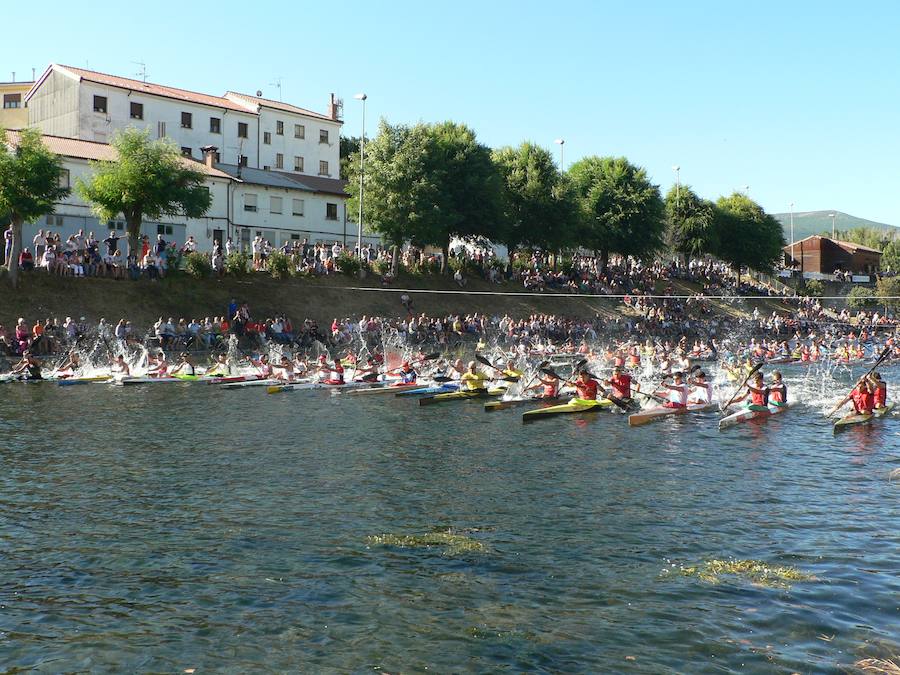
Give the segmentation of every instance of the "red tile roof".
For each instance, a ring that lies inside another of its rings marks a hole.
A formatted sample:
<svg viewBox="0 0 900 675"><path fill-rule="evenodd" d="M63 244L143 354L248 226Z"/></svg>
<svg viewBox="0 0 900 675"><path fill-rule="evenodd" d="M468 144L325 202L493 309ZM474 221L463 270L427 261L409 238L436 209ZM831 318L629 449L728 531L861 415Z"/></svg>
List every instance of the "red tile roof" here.
<svg viewBox="0 0 900 675"><path fill-rule="evenodd" d="M237 99L245 105L248 105L248 109L256 111L256 106L261 106L330 121L336 121L325 115L278 101L231 91L227 91L225 96L233 100Z"/></svg>
<svg viewBox="0 0 900 675"><path fill-rule="evenodd" d="M253 114L247 108L224 97L215 96L172 87L145 82L59 64L51 64L47 72L54 69L64 72L81 80L130 90L147 94L193 103L238 111ZM36 84L32 91L44 80L43 76Z"/></svg>
<svg viewBox="0 0 900 675"><path fill-rule="evenodd" d="M110 144L64 137L45 135L41 138L48 149L58 155L72 158L97 161L115 161L117 157L116 150ZM232 179L228 174L218 169L207 167L205 163L181 156L181 161L187 166L200 171L212 177ZM18 142L21 133L15 131L7 131L7 141L14 148Z"/></svg>

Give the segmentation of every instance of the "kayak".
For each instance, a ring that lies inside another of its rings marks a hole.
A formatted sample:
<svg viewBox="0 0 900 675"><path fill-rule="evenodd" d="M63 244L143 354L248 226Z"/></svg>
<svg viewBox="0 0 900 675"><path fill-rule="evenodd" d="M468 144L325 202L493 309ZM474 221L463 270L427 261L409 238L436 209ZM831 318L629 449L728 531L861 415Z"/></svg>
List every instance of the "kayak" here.
<svg viewBox="0 0 900 675"><path fill-rule="evenodd" d="M442 393L424 397L419 399L419 405L424 406L442 402L477 399L494 398L502 395L506 391L506 387L494 387L489 389L469 390Z"/></svg>
<svg viewBox="0 0 900 675"><path fill-rule="evenodd" d="M522 418L523 423L530 422L547 417L564 414L585 413L599 412L601 410L608 408L614 404L607 399L591 400L574 398L566 403L557 405L540 408L523 413Z"/></svg>
<svg viewBox="0 0 900 675"><path fill-rule="evenodd" d="M861 414L853 413L847 415L841 418L834 423L833 430L835 434L853 427L870 423L873 419L877 419L886 416L894 408L894 404L891 403L886 406L876 409L870 414L865 413Z"/></svg>
<svg viewBox="0 0 900 675"><path fill-rule="evenodd" d="M163 384L181 383L193 381L191 378L195 379L199 376L192 376L182 375L184 376L160 377L138 376L128 376L119 378L115 378L109 383L117 385Z"/></svg>
<svg viewBox="0 0 900 675"><path fill-rule="evenodd" d="M367 388L360 388L351 390L348 394L355 395L382 394L395 394L407 391L412 391L423 387L423 383L409 383L405 384L401 382L395 382L393 383L386 383L374 384Z"/></svg>
<svg viewBox="0 0 900 675"><path fill-rule="evenodd" d="M644 425L658 419L669 416L711 411L718 408L718 403L710 403L708 404L701 404L689 405L683 408L677 408L657 407L648 409L629 415L628 422L630 426L639 426Z"/></svg>
<svg viewBox="0 0 900 675"><path fill-rule="evenodd" d="M267 386L267 393L272 394L293 391L298 391L328 389L337 391L359 387L364 387L371 384L367 382L353 381L349 381L342 384L333 384L325 382L315 381L304 381L292 383L287 383L276 381L277 383Z"/></svg>
<svg viewBox="0 0 900 675"><path fill-rule="evenodd" d="M57 380L57 384L60 386L67 386L88 384L93 383L106 382L110 380L112 376L106 375L99 375L101 376L77 377L73 377Z"/></svg>
<svg viewBox="0 0 900 675"><path fill-rule="evenodd" d="M747 407L723 418L719 421L719 431L739 423L755 419L764 419L774 415L783 413L790 407L790 403L780 406L771 404L764 409L751 408Z"/></svg>
<svg viewBox="0 0 900 675"><path fill-rule="evenodd" d="M517 398L495 401L491 401L484 404L484 408L485 412L491 412L503 410L524 405L551 404L559 402L562 399L558 396L555 397L535 397Z"/></svg>
<svg viewBox="0 0 900 675"><path fill-rule="evenodd" d="M457 382L449 382L438 385L432 386L419 386L418 388L396 392L395 396L399 397L428 395L445 393L457 391L459 386Z"/></svg>
<svg viewBox="0 0 900 675"><path fill-rule="evenodd" d="M266 379L258 379L227 383L221 385L221 388L226 389L235 389L247 387L264 386L269 386L283 384L281 381L274 379L268 378Z"/></svg>

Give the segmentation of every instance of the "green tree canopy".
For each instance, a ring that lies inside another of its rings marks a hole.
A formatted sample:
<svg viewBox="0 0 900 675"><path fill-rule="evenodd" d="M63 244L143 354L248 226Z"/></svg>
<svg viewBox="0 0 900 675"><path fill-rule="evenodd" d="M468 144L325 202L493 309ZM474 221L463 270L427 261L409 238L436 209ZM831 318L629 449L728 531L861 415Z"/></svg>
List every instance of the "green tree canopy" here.
<svg viewBox="0 0 900 675"><path fill-rule="evenodd" d="M98 217L103 220L110 220L122 213L127 225L130 253L137 251L141 225L145 217L155 219L165 216L183 215L189 218L201 218L211 206L211 196L205 184L205 174L182 157L177 146L166 139L150 140L148 132L130 128L116 133L111 143L118 153L117 162L92 162L93 174L88 181L78 180L75 186L80 195L91 204Z"/></svg>
<svg viewBox="0 0 900 675"><path fill-rule="evenodd" d="M587 157L573 164L568 173L580 207L579 243L585 247L599 252L601 265L604 269L611 253L647 257L662 249L664 245L663 236L665 227L663 203L658 187L650 182L645 170L632 164L625 158L601 157Z"/></svg>
<svg viewBox="0 0 900 675"><path fill-rule="evenodd" d="M60 176L63 169L61 159L43 144L40 132L35 129L26 129L18 132L18 141L10 146L6 132L0 128L0 214L6 213L12 225L12 245L8 269L11 281L14 287L18 284L18 259L22 243L22 225L53 212L55 203L69 194L69 188L60 186Z"/></svg>
<svg viewBox="0 0 900 675"><path fill-rule="evenodd" d="M886 244L883 249L883 253L881 261L881 269L894 272L900 272L900 240L894 239Z"/></svg>
<svg viewBox="0 0 900 675"><path fill-rule="evenodd" d="M715 206L711 201L700 198L687 184L671 188L665 198L665 208L667 232L667 238L672 250L683 255L687 258L717 254L720 242L715 215Z"/></svg>
<svg viewBox="0 0 900 675"><path fill-rule="evenodd" d="M744 194L735 192L730 196L721 198L717 201L715 214L719 236L718 257L732 265L738 274L743 266L759 271L770 271L783 256L782 247L786 245L781 225L775 218L765 212L759 205Z"/></svg>
<svg viewBox="0 0 900 675"><path fill-rule="evenodd" d="M493 160L505 185L506 230L504 241L510 251L522 245L549 251L556 251L573 243L576 214L573 197L564 176L560 173L550 152L527 141L516 148L506 147L493 151Z"/></svg>
<svg viewBox="0 0 900 675"><path fill-rule="evenodd" d="M407 241L422 245L440 246L443 250L445 267L451 237L482 237L502 241L504 221L502 184L487 147L477 142L473 131L464 126L449 122L436 125L417 124L413 126L393 125L381 120L377 136L366 144L364 219L369 226L383 235L390 244L398 246ZM356 208L359 188L358 162L352 161L348 168L348 191L352 195L348 210Z"/></svg>

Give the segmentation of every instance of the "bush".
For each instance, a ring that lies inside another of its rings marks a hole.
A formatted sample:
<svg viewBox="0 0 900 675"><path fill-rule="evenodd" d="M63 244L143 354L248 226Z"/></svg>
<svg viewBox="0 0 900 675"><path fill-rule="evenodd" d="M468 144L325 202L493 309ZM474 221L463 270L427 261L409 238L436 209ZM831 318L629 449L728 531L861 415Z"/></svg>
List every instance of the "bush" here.
<svg viewBox="0 0 900 675"><path fill-rule="evenodd" d="M289 257L278 251L274 251L269 256L267 260L267 268L273 279L283 279L288 278L291 274L292 263Z"/></svg>
<svg viewBox="0 0 900 675"><path fill-rule="evenodd" d="M225 269L228 274L239 277L245 276L250 272L251 266L251 259L249 255L243 252L238 251L230 254L225 258L224 263Z"/></svg>
<svg viewBox="0 0 900 675"><path fill-rule="evenodd" d="M199 279L209 278L212 274L212 265L208 256L202 253L196 252L187 255L185 261L185 269L190 276Z"/></svg>
<svg viewBox="0 0 900 675"><path fill-rule="evenodd" d="M359 259L351 255L345 251L342 251L335 259L335 265L336 269L347 276L353 277L358 275L361 268L361 263Z"/></svg>
<svg viewBox="0 0 900 675"><path fill-rule="evenodd" d="M382 275L382 276L390 272L391 264L389 260L378 259L373 261L371 265L372 270L375 274Z"/></svg>
<svg viewBox="0 0 900 675"><path fill-rule="evenodd" d="M882 298L900 298L900 277L882 277L877 281L876 288L877 295ZM900 300L896 299L885 299L880 302L886 306L892 308L900 307Z"/></svg>
<svg viewBox="0 0 900 675"><path fill-rule="evenodd" d="M877 301L875 297L875 291L869 288L858 286L853 288L847 296L847 306L852 309L863 309L877 306Z"/></svg>
<svg viewBox="0 0 900 675"><path fill-rule="evenodd" d="M463 275L470 276L481 276L481 271L477 264L470 258L463 256L449 257L449 267L452 272L461 271Z"/></svg>
<svg viewBox="0 0 900 675"><path fill-rule="evenodd" d="M821 297L824 292L824 285L822 281L815 279L813 279L806 282L801 294L811 297Z"/></svg>

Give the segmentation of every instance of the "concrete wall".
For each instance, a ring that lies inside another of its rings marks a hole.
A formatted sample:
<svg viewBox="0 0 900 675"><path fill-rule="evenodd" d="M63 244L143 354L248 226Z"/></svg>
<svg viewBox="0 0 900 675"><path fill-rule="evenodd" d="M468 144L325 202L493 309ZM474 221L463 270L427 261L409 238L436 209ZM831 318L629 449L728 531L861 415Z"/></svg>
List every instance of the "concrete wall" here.
<svg viewBox="0 0 900 675"><path fill-rule="evenodd" d="M28 111L29 125L38 128L45 134L74 138L83 138L79 134L79 81L56 71L52 71L36 91L28 103Z"/></svg>

